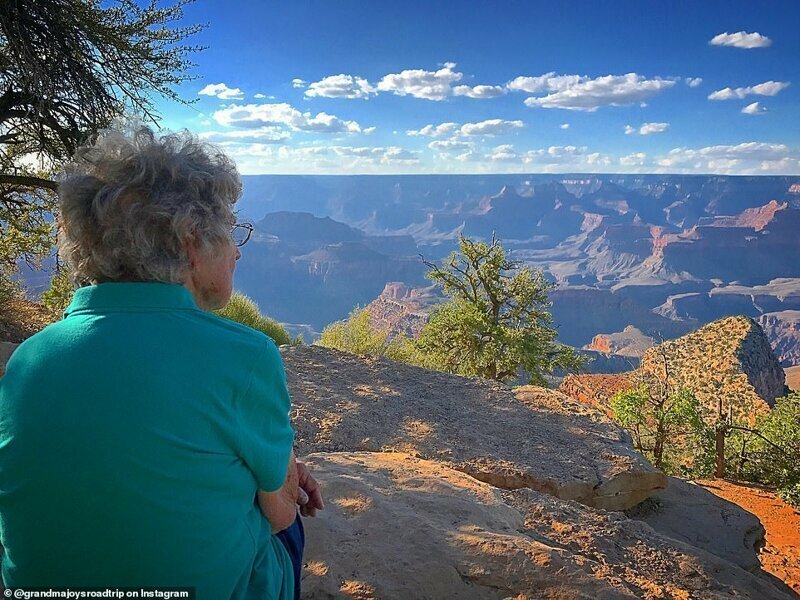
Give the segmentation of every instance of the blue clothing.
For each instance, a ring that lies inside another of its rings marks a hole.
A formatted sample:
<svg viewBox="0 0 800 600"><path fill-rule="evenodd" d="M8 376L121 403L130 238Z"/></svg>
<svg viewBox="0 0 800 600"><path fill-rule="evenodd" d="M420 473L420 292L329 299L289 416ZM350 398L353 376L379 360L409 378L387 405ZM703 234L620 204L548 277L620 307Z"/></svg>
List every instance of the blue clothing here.
<svg viewBox="0 0 800 600"><path fill-rule="evenodd" d="M278 538L283 544L289 554L293 567L295 587L294 588L295 593L294 599L299 600L300 596L302 570L303 566L303 555L305 543L305 534L301 516L298 514L294 523L286 529L276 534Z"/></svg>
<svg viewBox="0 0 800 600"><path fill-rule="evenodd" d="M272 533L255 500L256 490L277 491L285 479L294 436L289 420L290 400L280 352L265 334L199 309L189 291L179 284L149 283L103 283L78 289L63 318L22 343L13 354L0 381L0 537L5 548L1 572L6 586L195 586L198 600L269 598L291 599L294 595L293 566L285 547Z"/></svg>

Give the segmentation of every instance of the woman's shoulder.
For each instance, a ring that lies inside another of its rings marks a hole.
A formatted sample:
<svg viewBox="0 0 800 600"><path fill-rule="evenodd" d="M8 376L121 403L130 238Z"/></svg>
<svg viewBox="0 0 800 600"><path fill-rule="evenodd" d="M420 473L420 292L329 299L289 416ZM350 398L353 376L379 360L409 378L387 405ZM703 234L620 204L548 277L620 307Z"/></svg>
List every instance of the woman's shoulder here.
<svg viewBox="0 0 800 600"><path fill-rule="evenodd" d="M213 329L221 336L260 348L267 346L269 352L274 352L279 353L277 346L273 339L261 331L216 314L203 311L199 311L194 315L204 327L208 327L209 331Z"/></svg>

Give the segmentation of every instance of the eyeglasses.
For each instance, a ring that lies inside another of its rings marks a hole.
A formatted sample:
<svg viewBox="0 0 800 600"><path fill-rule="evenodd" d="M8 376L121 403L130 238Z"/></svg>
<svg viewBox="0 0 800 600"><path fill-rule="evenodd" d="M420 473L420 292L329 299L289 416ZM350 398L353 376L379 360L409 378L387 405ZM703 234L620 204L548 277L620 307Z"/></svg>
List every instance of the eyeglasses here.
<svg viewBox="0 0 800 600"><path fill-rule="evenodd" d="M231 237L237 247L243 246L249 239L254 229L252 224L248 223L242 223L240 224L235 224L232 228L231 233Z"/></svg>

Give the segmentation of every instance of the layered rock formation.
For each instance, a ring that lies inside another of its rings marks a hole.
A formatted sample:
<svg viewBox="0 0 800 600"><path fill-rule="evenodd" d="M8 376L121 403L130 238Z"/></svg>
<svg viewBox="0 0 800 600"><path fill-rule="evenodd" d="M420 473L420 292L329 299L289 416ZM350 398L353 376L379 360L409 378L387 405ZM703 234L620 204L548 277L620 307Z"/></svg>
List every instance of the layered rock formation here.
<svg viewBox="0 0 800 600"><path fill-rule="evenodd" d="M771 342L773 349L781 364L785 367L800 365L800 310L788 310L779 312L765 313L758 318L758 322Z"/></svg>
<svg viewBox="0 0 800 600"><path fill-rule="evenodd" d="M585 349L610 354L614 354L640 358L648 348L656 344L654 338L645 334L636 327L629 325L620 332L596 335L589 344L582 347Z"/></svg>
<svg viewBox="0 0 800 600"><path fill-rule="evenodd" d="M421 288L412 288L401 282L388 282L379 296L365 307L371 316L370 323L374 328L389 332L391 338L400 335L411 337L415 337L425 324L434 305L443 299L438 287L434 285Z"/></svg>

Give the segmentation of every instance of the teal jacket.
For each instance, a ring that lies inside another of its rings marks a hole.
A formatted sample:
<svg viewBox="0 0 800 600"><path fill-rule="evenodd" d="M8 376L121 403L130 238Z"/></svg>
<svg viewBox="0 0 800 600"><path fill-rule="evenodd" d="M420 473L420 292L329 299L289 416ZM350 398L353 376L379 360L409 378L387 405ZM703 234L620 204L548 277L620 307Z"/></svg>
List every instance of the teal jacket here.
<svg viewBox="0 0 800 600"><path fill-rule="evenodd" d="M257 488L275 492L285 479L294 433L289 421L290 400L281 356L275 344L265 334L199 309L185 286L161 283L104 283L78 289L63 318L25 341L14 352L0 381L0 538L5 549L1 572L6 587L47 586L184 586L196 588L198 600L293 597L292 565L284 547L273 535L255 500Z"/></svg>

